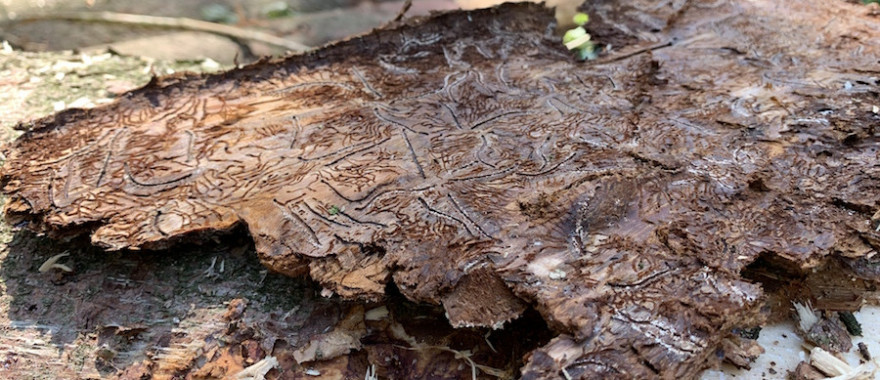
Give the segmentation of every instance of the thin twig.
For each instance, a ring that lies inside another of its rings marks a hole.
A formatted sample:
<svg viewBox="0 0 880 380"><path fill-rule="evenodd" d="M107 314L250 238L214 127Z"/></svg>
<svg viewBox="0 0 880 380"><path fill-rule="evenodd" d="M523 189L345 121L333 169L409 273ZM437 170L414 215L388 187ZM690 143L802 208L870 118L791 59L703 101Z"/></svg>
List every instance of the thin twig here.
<svg viewBox="0 0 880 380"><path fill-rule="evenodd" d="M669 41L661 43L654 44L644 47L638 48L632 51L624 53L620 55L610 55L606 58L603 59L601 58L595 61L598 64L605 64L619 61L624 60L637 55L672 46L674 44L673 41Z"/></svg>
<svg viewBox="0 0 880 380"><path fill-rule="evenodd" d="M412 0L406 0L398 12L394 19L387 21L378 27L377 30L382 30L387 29L398 24L404 18L406 14L412 6Z"/></svg>
<svg viewBox="0 0 880 380"><path fill-rule="evenodd" d="M393 20L393 22L397 22L402 20L406 13L408 12L412 5L412 0L406 0L396 16Z"/></svg>
<svg viewBox="0 0 880 380"><path fill-rule="evenodd" d="M84 22L95 22L170 28L211 33L239 39L255 41L260 42L294 51L306 51L312 49L303 44L259 31L244 29L237 27L188 18L163 17L111 12L65 12L49 14L26 16L21 18L8 21L17 23L50 20L62 20Z"/></svg>

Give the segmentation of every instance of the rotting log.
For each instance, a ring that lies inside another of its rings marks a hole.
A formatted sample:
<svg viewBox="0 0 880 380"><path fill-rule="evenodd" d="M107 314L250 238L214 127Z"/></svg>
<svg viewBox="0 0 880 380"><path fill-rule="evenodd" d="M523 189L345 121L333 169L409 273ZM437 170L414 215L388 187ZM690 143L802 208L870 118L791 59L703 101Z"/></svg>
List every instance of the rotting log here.
<svg viewBox="0 0 880 380"><path fill-rule="evenodd" d="M716 351L733 328L760 323L761 288L739 277L742 270L760 256L803 271L840 259L857 275L875 281L880 274L875 253L880 242L875 211L880 207L877 116L880 20L867 8L839 2L721 1L710 3L589 2L593 39L613 47L595 61L576 62L552 33L552 14L538 5L508 5L486 10L446 13L404 22L302 55L257 64L215 75L179 75L159 78L108 106L68 111L21 126L29 131L8 148L2 175L8 221L59 237L89 233L94 244L113 250L162 247L247 225L263 264L286 275L308 275L342 297L379 300L391 280L411 300L443 305L453 326L501 326L533 305L559 336L532 353L522 370L524 378L692 377L717 360Z"/></svg>

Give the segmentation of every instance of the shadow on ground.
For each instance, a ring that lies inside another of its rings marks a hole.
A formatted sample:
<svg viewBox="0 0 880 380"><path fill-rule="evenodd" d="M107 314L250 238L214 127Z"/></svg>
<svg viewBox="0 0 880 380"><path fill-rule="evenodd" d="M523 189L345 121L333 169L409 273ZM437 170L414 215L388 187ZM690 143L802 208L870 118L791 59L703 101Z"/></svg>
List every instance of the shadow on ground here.
<svg viewBox="0 0 880 380"><path fill-rule="evenodd" d="M177 330L198 332L194 324L209 328L226 309L229 301L239 298L247 299L259 312L284 314L299 305L315 303L315 285L302 279L294 279L268 272L258 263L250 241L237 234L200 247L179 247L159 252L107 252L91 246L84 241L58 242L26 232L15 233L0 264L0 280L5 284L1 302L8 304L7 320L9 328L31 333L31 338L4 343L7 361L49 360L62 361L69 370L87 373L90 366L105 375L170 350ZM56 269L41 273L38 269L51 257L66 252L71 254L58 260L73 270L69 273ZM15 345L30 354L16 358ZM95 363L85 362L91 355Z"/></svg>
<svg viewBox="0 0 880 380"><path fill-rule="evenodd" d="M306 279L290 278L267 271L258 261L250 239L240 230L200 246L179 246L163 251L107 252L91 246L85 238L62 242L17 231L0 256L0 308L0 324L8 331L0 337L0 376L11 375L15 378L150 378L145 376L200 378L224 378L268 356L277 357L280 363L267 378L307 378L316 371L330 375L363 377L368 368L378 364L381 377L471 378L471 371L493 378L515 377L525 355L553 337L539 314L531 310L502 330L474 329L452 329L441 306L415 304L404 299L391 284L388 299L379 303L354 302L320 296L321 287ZM70 253L57 261L73 270L54 269L39 272L45 262L60 253ZM337 341L342 336L355 337L347 343ZM298 363L304 356L311 360L305 364Z"/></svg>

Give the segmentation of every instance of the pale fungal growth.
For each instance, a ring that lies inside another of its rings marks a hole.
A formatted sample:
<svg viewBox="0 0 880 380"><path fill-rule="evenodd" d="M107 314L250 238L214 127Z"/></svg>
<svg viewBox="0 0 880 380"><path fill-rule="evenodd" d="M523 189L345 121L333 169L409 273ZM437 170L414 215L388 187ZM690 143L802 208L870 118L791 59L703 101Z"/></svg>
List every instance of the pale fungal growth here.
<svg viewBox="0 0 880 380"><path fill-rule="evenodd" d="M206 269L204 273L205 277L211 278L213 277L217 277L225 271L225 259L221 260L219 267L219 269L215 271L217 260L217 256L213 257L210 265L208 269Z"/></svg>
<svg viewBox="0 0 880 380"><path fill-rule="evenodd" d="M304 372L306 375L313 376L321 376L321 372L318 370L312 369L308 369Z"/></svg>
<svg viewBox="0 0 880 380"><path fill-rule="evenodd" d="M556 269L551 272L548 275L549 278L555 280L565 279L566 277L566 272L560 269Z"/></svg>
<svg viewBox="0 0 880 380"><path fill-rule="evenodd" d="M808 332L819 320L819 318L809 305L810 304L805 305L795 302L793 305L797 312L798 318L798 322L799 326L804 332Z"/></svg>
<svg viewBox="0 0 880 380"><path fill-rule="evenodd" d="M376 373L376 366L374 365L370 365L367 369L364 380L378 380L378 377Z"/></svg>
<svg viewBox="0 0 880 380"><path fill-rule="evenodd" d="M572 378L571 376L564 367L561 370L561 371L563 375L566 380L572 380Z"/></svg>
<svg viewBox="0 0 880 380"><path fill-rule="evenodd" d="M491 336L492 330L489 330L484 336L484 340L487 345L494 353L499 353L489 339L490 334Z"/></svg>
<svg viewBox="0 0 880 380"><path fill-rule="evenodd" d="M551 278L553 277L560 278L560 273L557 271L561 271L559 267L563 262L563 258L556 256L551 256L547 257L543 257L535 260L528 264L528 270L536 276L539 277L546 277ZM564 271L562 271L562 278L564 278Z"/></svg>
<svg viewBox="0 0 880 380"><path fill-rule="evenodd" d="M212 258L211 263L208 269L204 272L206 277L211 277L216 275L215 271L214 270L216 263L217 258L216 256Z"/></svg>
<svg viewBox="0 0 880 380"><path fill-rule="evenodd" d="M44 273L49 271L53 269L57 269L61 270L65 272L70 272L74 271L68 266L63 264L56 263L62 258L70 255L69 251L64 252L53 256L48 259L40 266L39 271L40 273Z"/></svg>
<svg viewBox="0 0 880 380"><path fill-rule="evenodd" d="M246 368L234 376L235 379L240 380L264 380L267 373L271 370L279 365L278 360L273 356L269 356L261 360Z"/></svg>
<svg viewBox="0 0 880 380"><path fill-rule="evenodd" d="M283 321L287 320L288 317L293 314L299 311L300 310L300 306L299 305L295 305L295 306L285 313L281 319Z"/></svg>
<svg viewBox="0 0 880 380"><path fill-rule="evenodd" d="M471 379L476 380L479 372L484 373L499 378L509 378L508 374L502 370L478 364L471 358L473 351L469 350L456 350L446 346L429 345L424 343L419 342L413 337L407 333L403 326L395 322L390 327L393 335L397 338L409 343L410 347L397 346L400 348L413 351L434 350L449 352L453 354L455 359L465 361L471 368Z"/></svg>

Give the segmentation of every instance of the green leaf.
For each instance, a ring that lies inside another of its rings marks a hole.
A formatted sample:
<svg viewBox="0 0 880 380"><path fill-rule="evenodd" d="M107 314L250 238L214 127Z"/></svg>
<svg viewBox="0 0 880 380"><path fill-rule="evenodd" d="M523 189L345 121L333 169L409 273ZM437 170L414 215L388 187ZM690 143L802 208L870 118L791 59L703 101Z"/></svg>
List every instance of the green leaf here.
<svg viewBox="0 0 880 380"><path fill-rule="evenodd" d="M587 34L586 30L582 27L576 27L578 28L571 29L567 31L563 37L563 43L567 43L583 36Z"/></svg>
<svg viewBox="0 0 880 380"><path fill-rule="evenodd" d="M589 18L588 14L584 13L576 13L573 18L573 22L577 25L582 26L586 24L589 20ZM880 0L874 0L876 1L880 1Z"/></svg>

